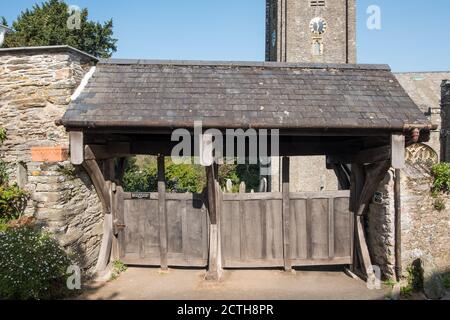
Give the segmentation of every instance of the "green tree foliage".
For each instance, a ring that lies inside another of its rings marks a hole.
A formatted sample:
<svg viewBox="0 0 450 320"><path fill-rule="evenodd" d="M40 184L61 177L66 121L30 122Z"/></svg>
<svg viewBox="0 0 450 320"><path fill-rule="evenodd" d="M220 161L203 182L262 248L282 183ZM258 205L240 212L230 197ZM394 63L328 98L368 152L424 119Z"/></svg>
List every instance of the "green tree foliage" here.
<svg viewBox="0 0 450 320"><path fill-rule="evenodd" d="M204 170L201 166L177 165L168 160L166 162L166 173L167 189L169 192L182 193L186 192L197 193L201 193L205 185L205 177ZM151 161L142 165L142 166L137 165L135 158L129 158L127 162L125 173L123 178L124 190L128 192L157 192L157 165L155 161Z"/></svg>
<svg viewBox="0 0 450 320"><path fill-rule="evenodd" d="M69 45L83 51L98 57L105 58L109 58L117 49L116 45L117 40L113 38L113 21L111 19L103 23L88 21L88 11L86 8L81 10L80 19L80 29L69 29L67 25L68 20L74 12L69 13L69 6L62 0L48 0L39 5L34 5L31 10L27 9L20 14L16 21L12 22L13 33L7 34L4 46L9 47L37 46L60 45Z"/></svg>
<svg viewBox="0 0 450 320"><path fill-rule="evenodd" d="M168 160L166 162L166 173L167 189L169 192L182 193L187 192L194 193L198 193L202 192L206 185L206 181L205 168L199 165L177 165ZM147 158L142 163L138 164L135 158L128 158L123 180L124 190L128 192L157 192L157 166L156 161L152 161ZM234 187L234 192L239 191L239 184L243 181L246 183L247 191L254 190L258 190L260 181L259 174L259 165L223 165L219 166L219 183L223 188L229 178L232 182Z"/></svg>

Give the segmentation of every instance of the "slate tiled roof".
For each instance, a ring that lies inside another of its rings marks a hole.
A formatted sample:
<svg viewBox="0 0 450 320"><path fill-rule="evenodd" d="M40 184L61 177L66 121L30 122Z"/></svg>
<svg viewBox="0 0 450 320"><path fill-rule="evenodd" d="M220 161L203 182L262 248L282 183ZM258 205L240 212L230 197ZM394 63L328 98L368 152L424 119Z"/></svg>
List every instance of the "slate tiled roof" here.
<svg viewBox="0 0 450 320"><path fill-rule="evenodd" d="M429 124L423 114L400 85L387 65L335 65L311 64L208 62L107 60L99 63L94 74L81 94L69 107L61 122L65 127L192 127L195 120L203 120L203 127L226 128L238 128L321 129L375 129L396 130L403 129L405 124Z"/></svg>
<svg viewBox="0 0 450 320"><path fill-rule="evenodd" d="M443 80L450 79L450 71L445 72L420 72L396 73L395 76L399 82L412 99L424 113L428 113L430 108L435 109L441 109L441 84Z"/></svg>

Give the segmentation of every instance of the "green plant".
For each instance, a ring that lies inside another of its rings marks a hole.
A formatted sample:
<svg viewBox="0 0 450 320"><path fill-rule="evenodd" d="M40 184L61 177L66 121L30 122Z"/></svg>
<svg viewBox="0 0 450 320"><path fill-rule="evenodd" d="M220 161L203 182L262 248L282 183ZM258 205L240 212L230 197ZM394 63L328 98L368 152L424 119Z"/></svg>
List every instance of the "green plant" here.
<svg viewBox="0 0 450 320"><path fill-rule="evenodd" d="M6 133L6 129L0 127L0 144L1 144L5 141L7 136Z"/></svg>
<svg viewBox="0 0 450 320"><path fill-rule="evenodd" d="M392 279L389 279L385 281L384 282L385 285L390 287L394 287L397 283L396 281Z"/></svg>
<svg viewBox="0 0 450 320"><path fill-rule="evenodd" d="M181 193L186 192L197 193L201 192L205 184L205 179L204 168L198 166L184 165L186 164L177 165L168 160L166 163L166 172L167 190L170 192L176 192ZM157 167L156 162L152 162L146 163L140 166L136 164L136 158L131 158L127 160L125 172L123 179L124 190L128 192L157 192Z"/></svg>
<svg viewBox="0 0 450 320"><path fill-rule="evenodd" d="M409 285L405 285L407 286L402 286L400 289L400 293L402 297L407 298L411 297L413 292L413 287Z"/></svg>
<svg viewBox="0 0 450 320"><path fill-rule="evenodd" d="M175 164L168 159L166 162L166 174L167 190L170 192L185 193L183 192L197 193L201 193L206 185L206 179L205 168L199 165ZM126 192L157 192L157 165L156 161L152 161L147 158L143 159L140 158L140 164L138 164L136 158L128 158L123 179L123 185ZM241 181L246 181L247 191L258 189L260 181L258 165L250 165L223 165L219 166L219 184L224 187L228 178L233 182L233 191L238 192Z"/></svg>
<svg viewBox="0 0 450 320"><path fill-rule="evenodd" d="M449 192L450 190L450 164L448 163L441 163L434 165L431 170L431 173L434 179L432 188L432 192Z"/></svg>
<svg viewBox="0 0 450 320"><path fill-rule="evenodd" d="M9 180L9 176L7 172L7 167L5 162L0 159L0 186L6 184L8 181Z"/></svg>
<svg viewBox="0 0 450 320"><path fill-rule="evenodd" d="M71 179L75 178L76 176L76 169L72 164L68 164L63 166L61 165L59 165L57 171L63 175Z"/></svg>
<svg viewBox="0 0 450 320"><path fill-rule="evenodd" d="M153 192L157 190L157 175L156 166L152 164L143 166L144 168L139 167L136 163L136 158L128 158L126 162L125 168L125 172L123 178L123 187L126 192Z"/></svg>
<svg viewBox="0 0 450 320"><path fill-rule="evenodd" d="M443 275L442 277L443 283L446 289L449 290L450 290L450 275Z"/></svg>
<svg viewBox="0 0 450 320"><path fill-rule="evenodd" d="M201 193L206 183L205 170L203 167L195 165L188 165L184 164L178 165L174 164L171 162L166 162L166 171L167 187L169 191L174 192L182 193L186 192L195 193Z"/></svg>
<svg viewBox="0 0 450 320"><path fill-rule="evenodd" d="M28 193L20 188L16 185L8 186L9 185L0 186L0 218L10 220L19 218L23 212L26 206L29 195Z"/></svg>
<svg viewBox="0 0 450 320"><path fill-rule="evenodd" d="M443 198L439 197L435 199L434 198L433 205L434 209L440 212L446 209L446 207L445 200Z"/></svg>
<svg viewBox="0 0 450 320"><path fill-rule="evenodd" d="M50 235L28 227L17 228L10 228L0 234L0 299L19 299L23 300L34 299L50 299L63 297L66 293L67 268L71 264L71 260L64 251Z"/></svg>
<svg viewBox="0 0 450 320"><path fill-rule="evenodd" d="M110 281L117 279L118 276L122 273L126 271L128 267L121 261L119 260L115 260L113 263L113 270L110 279Z"/></svg>

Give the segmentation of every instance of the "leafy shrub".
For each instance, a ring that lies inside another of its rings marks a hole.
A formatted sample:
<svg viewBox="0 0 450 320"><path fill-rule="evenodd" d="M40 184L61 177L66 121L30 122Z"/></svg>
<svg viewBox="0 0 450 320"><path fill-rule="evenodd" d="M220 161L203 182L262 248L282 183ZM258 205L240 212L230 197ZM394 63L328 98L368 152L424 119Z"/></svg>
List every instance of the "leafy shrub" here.
<svg viewBox="0 0 450 320"><path fill-rule="evenodd" d="M113 263L113 270L111 276L110 281L117 279L117 278L121 273L125 272L128 268L123 262L119 260L115 260Z"/></svg>
<svg viewBox="0 0 450 320"><path fill-rule="evenodd" d="M136 158L128 158L127 161L125 171L123 178L123 187L126 192L155 192L157 189L157 173L155 165L146 165L142 170L136 163Z"/></svg>
<svg viewBox="0 0 450 320"><path fill-rule="evenodd" d="M431 170L432 175L434 179L432 190L434 192L449 192L450 190L450 164L448 163L439 163L441 164L434 165Z"/></svg>
<svg viewBox="0 0 450 320"><path fill-rule="evenodd" d="M62 297L66 291L65 287L67 278L66 271L71 262L64 251L50 235L27 227L20 228L10 228L0 234L0 299L19 299L23 300L34 299L49 299Z"/></svg>
<svg viewBox="0 0 450 320"><path fill-rule="evenodd" d="M442 278L443 279L443 283L446 289L449 290L450 290L450 275L443 275Z"/></svg>
<svg viewBox="0 0 450 320"><path fill-rule="evenodd" d="M179 165L174 164L170 161L166 161L166 170L167 190L170 192L175 192L182 193L186 192L197 193L201 192L205 183L204 170L201 166ZM128 192L157 192L157 166L155 162L151 162L146 164L141 167L138 166L135 159L128 159L123 180L124 190Z"/></svg>
<svg viewBox="0 0 450 320"><path fill-rule="evenodd" d="M195 193L201 193L206 184L205 169L200 166L193 166L184 164L178 165L173 164L171 161L166 164L166 171L167 187L170 192L175 192L182 193L186 192Z"/></svg>
<svg viewBox="0 0 450 320"><path fill-rule="evenodd" d="M7 185L2 185L0 188L0 219L4 219L8 220L17 219L23 212L26 206L27 201L29 197L28 193L20 188L16 185L9 186Z"/></svg>

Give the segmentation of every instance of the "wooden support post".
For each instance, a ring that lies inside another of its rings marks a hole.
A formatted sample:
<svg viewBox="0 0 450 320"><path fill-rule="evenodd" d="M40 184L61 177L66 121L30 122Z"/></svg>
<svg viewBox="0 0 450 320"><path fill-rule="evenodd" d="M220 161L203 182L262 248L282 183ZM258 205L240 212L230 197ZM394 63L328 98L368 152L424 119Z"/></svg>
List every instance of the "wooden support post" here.
<svg viewBox="0 0 450 320"><path fill-rule="evenodd" d="M163 155L159 155L157 160L158 172L158 190L159 226L160 253L161 261L161 270L168 270L168 263L167 254L168 250L167 227L167 223L166 200L166 191L165 168L165 158Z"/></svg>
<svg viewBox="0 0 450 320"><path fill-rule="evenodd" d="M398 134L394 134L391 139L392 167L395 169L403 169L405 165L405 136L403 135Z"/></svg>
<svg viewBox="0 0 450 320"><path fill-rule="evenodd" d="M122 181L125 171L126 162L126 158L119 158L118 163L116 178L116 182L118 185L122 185Z"/></svg>
<svg viewBox="0 0 450 320"><path fill-rule="evenodd" d="M284 255L284 267L285 271L290 271L292 268L291 262L290 241L290 225L289 227L290 218L290 161L289 157L283 157L282 162L282 209L283 231Z"/></svg>
<svg viewBox="0 0 450 320"><path fill-rule="evenodd" d="M359 260L359 254L357 234L357 222L356 215L359 205L360 194L364 184L364 171L363 166L359 164L353 163L351 166L351 174L350 181L351 179L350 196L350 212L352 212L354 217L353 230L354 234L352 252L352 264L351 268L354 273L356 270L360 265Z"/></svg>
<svg viewBox="0 0 450 320"><path fill-rule="evenodd" d="M210 219L209 257L208 270L205 279L216 281L220 279L221 273L221 256L220 233L220 215L221 204L219 200L221 198L219 193L221 192L218 182L216 179L214 166L208 166L206 168L208 203L208 207Z"/></svg>
<svg viewBox="0 0 450 320"><path fill-rule="evenodd" d="M219 235L220 231L217 224L210 224L209 243L209 258L208 269L204 280L212 281L216 281L220 280L220 273L218 261L220 259L219 250Z"/></svg>
<svg viewBox="0 0 450 320"><path fill-rule="evenodd" d="M81 131L70 131L69 133L70 155L71 163L75 165L81 165L84 161L84 143L83 132Z"/></svg>
<svg viewBox="0 0 450 320"><path fill-rule="evenodd" d="M207 166L206 169L207 186L208 206L210 219L210 223L214 225L217 224L216 209L216 186L215 182L216 180L213 166Z"/></svg>
<svg viewBox="0 0 450 320"><path fill-rule="evenodd" d="M395 169L394 186L394 191L395 213L395 266L396 280L400 282L402 274L402 270L401 235L402 231L401 224L401 169Z"/></svg>
<svg viewBox="0 0 450 320"><path fill-rule="evenodd" d="M113 234L113 220L111 212L111 186L109 181L106 181L100 168L96 160L91 158L90 160L85 160L82 164L84 168L90 177L102 204L102 209L104 214L103 235L99 255L95 269L96 272L101 272L105 271L110 259ZM85 153L90 154L92 153L88 145L85 148Z"/></svg>
<svg viewBox="0 0 450 320"><path fill-rule="evenodd" d="M112 239L111 256L110 261L116 261L120 259L119 249L118 232L116 226L115 228L115 224L118 218L118 210L120 206L118 197L116 184L113 182L110 183L111 189L110 193L111 201L111 215L113 223L112 230Z"/></svg>
<svg viewBox="0 0 450 320"><path fill-rule="evenodd" d="M351 196L352 210L355 214L355 229L354 256L353 263L359 262L359 263L363 276L368 276L368 270L371 270L372 265L365 235L365 229L364 216L372 197L380 183L385 176L390 166L390 161L384 161L382 162L376 163L364 166L356 164L352 164L353 185L352 189L353 191Z"/></svg>

